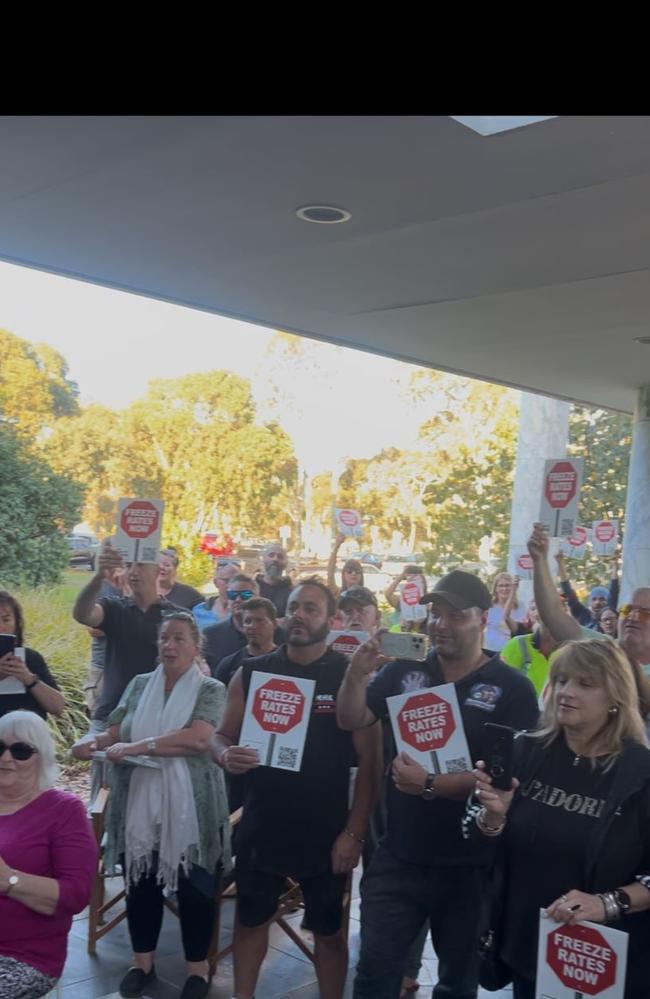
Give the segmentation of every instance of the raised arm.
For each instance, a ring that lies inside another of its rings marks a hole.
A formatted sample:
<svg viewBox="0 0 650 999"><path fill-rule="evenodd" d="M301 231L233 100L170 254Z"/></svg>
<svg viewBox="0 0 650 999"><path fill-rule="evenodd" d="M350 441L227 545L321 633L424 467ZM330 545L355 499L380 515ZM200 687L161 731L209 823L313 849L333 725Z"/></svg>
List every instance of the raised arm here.
<svg viewBox="0 0 650 999"><path fill-rule="evenodd" d="M381 653L379 642L376 638L372 638L357 649L350 662L337 696L337 720L339 727L345 730L362 729L374 723L378 719L366 704L366 692L371 675L387 661Z"/></svg>
<svg viewBox="0 0 650 999"><path fill-rule="evenodd" d="M103 581L117 568L123 567L123 561L121 555L107 541L99 553L97 570L88 583L79 593L73 608L73 617L78 622L92 628L98 628L102 625L104 618L104 611L102 606L97 602Z"/></svg>
<svg viewBox="0 0 650 999"><path fill-rule="evenodd" d="M536 523L528 542L528 549L534 564L533 574L534 594L539 616L557 642L581 638L580 626L573 618L566 614L551 575L548 564L549 539L543 525Z"/></svg>
<svg viewBox="0 0 650 999"><path fill-rule="evenodd" d="M336 594L339 589L335 577L337 556L341 546L346 539L344 535L339 533L335 539L329 559L327 567L327 584L331 591Z"/></svg>

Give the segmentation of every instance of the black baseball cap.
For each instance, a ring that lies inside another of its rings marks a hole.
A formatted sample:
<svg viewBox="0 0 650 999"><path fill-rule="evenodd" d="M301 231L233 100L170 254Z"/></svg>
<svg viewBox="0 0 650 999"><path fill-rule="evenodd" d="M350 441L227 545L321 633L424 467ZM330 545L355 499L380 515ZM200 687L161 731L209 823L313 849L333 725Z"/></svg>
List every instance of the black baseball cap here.
<svg viewBox="0 0 650 999"><path fill-rule="evenodd" d="M488 610L492 605L492 597L487 587L476 575L460 570L454 570L443 577L437 582L432 591L425 594L420 600L419 604L430 604L441 600L446 602L456 609L463 610L478 606L482 610Z"/></svg>
<svg viewBox="0 0 650 999"><path fill-rule="evenodd" d="M374 594L367 587L361 586L353 586L343 591L339 597L338 606L341 610L346 605L353 603L361 607L372 605L377 607L377 600Z"/></svg>

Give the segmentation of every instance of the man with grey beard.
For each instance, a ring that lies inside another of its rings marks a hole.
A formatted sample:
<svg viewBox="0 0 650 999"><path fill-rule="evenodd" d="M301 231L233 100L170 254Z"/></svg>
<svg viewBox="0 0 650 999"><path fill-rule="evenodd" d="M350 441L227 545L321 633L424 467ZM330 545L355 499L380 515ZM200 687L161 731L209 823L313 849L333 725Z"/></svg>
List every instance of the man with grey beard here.
<svg viewBox="0 0 650 999"><path fill-rule="evenodd" d="M276 608L278 618L285 618L289 593L294 585L289 576L284 575L288 561L287 553L280 543L270 543L265 549L262 556L264 572L256 577L260 596L270 600Z"/></svg>

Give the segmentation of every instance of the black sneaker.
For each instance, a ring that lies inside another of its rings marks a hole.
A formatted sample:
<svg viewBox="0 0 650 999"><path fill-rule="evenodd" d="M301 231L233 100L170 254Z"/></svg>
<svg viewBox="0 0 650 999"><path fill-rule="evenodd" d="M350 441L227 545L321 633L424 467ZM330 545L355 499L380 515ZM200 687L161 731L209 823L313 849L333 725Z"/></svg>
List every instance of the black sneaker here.
<svg viewBox="0 0 650 999"><path fill-rule="evenodd" d="M153 966L148 973L139 968L134 967L129 970L122 980L119 987L120 995L126 999L136 999L142 995L146 987L151 984L156 980L157 975Z"/></svg>
<svg viewBox="0 0 650 999"><path fill-rule="evenodd" d="M191 975L186 980L181 994L180 999L204 999L208 994L210 987L209 983L205 979L198 975Z"/></svg>

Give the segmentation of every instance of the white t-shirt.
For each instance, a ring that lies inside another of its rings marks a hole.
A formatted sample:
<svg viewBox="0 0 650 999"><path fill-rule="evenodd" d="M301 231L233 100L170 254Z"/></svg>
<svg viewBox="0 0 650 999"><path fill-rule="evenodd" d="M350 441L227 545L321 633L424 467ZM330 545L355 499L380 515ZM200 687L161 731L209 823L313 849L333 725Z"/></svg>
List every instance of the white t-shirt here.
<svg viewBox="0 0 650 999"><path fill-rule="evenodd" d="M488 612L487 624L485 630L483 644L484 648L498 653L512 637L511 633L504 619L502 606L497 605L493 605ZM525 608L521 606L513 608L510 617L516 621L523 621L526 615Z"/></svg>

